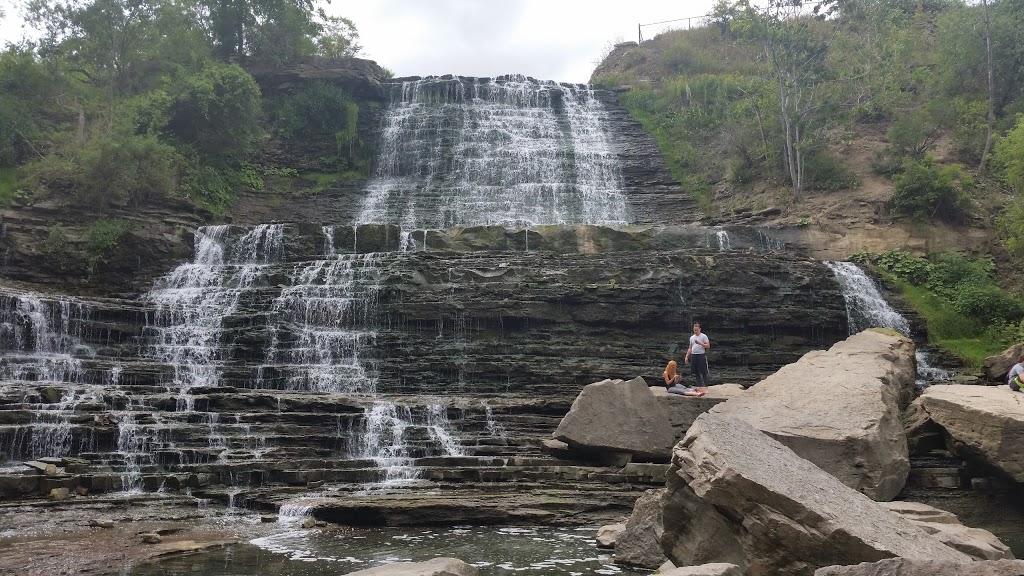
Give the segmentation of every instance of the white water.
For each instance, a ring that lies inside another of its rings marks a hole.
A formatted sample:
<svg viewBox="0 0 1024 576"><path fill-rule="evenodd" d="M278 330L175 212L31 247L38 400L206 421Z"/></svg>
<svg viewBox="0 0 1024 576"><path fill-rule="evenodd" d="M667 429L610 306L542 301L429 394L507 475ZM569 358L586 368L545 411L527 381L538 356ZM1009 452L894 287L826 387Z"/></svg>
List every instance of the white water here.
<svg viewBox="0 0 1024 576"><path fill-rule="evenodd" d="M507 79L463 81L457 78L436 78L405 82L392 87L391 101L385 116L381 150L357 223L398 223L403 229L444 228L460 225L499 225L520 226L576 223L617 225L629 222L618 161L604 127L605 110L589 88L512 77Z"/></svg>
<svg viewBox="0 0 1024 576"><path fill-rule="evenodd" d="M824 263L832 270L841 287L846 306L850 335L855 334L872 327L880 327L893 329L907 337L911 336L910 324L901 314L891 307L881 294L872 280L855 263L828 261ZM930 382L949 380L952 375L947 371L930 365L926 353L921 350L916 350L918 385L923 386Z"/></svg>
<svg viewBox="0 0 1024 576"><path fill-rule="evenodd" d="M909 322L886 302L872 280L855 263L829 261L825 263L832 271L841 286L846 306L850 334L855 334L872 327L880 327L889 328L909 337L911 333Z"/></svg>
<svg viewBox="0 0 1024 576"><path fill-rule="evenodd" d="M200 227L196 232L195 245L196 254L193 262L180 265L170 274L158 280L147 296L156 305L152 330L155 336L152 352L156 360L171 367L174 372L167 386L178 389L180 411L194 411L194 402L189 392L190 388L218 386L219 382L219 366L225 359L221 339L223 318L236 311L241 295L255 284L264 267L282 256L283 225L267 224L253 228L232 244L229 226Z"/></svg>

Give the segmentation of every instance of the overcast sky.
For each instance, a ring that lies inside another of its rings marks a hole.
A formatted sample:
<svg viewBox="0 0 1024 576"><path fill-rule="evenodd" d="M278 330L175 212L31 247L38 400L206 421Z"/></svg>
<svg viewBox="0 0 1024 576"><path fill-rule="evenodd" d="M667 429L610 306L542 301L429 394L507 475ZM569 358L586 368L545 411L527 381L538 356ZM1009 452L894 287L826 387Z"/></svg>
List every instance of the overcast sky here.
<svg viewBox="0 0 1024 576"><path fill-rule="evenodd" d="M491 76L516 73L557 81L586 82L607 45L618 40L637 40L637 24L697 16L710 12L715 0L365 0L357 1L335 0L327 7L329 12L351 18L360 32L363 55L390 69L398 76L454 74L470 76ZM11 41L21 37L20 21L8 8L6 20L0 21L0 40ZM644 28L645 37L653 36L661 26ZM12 0L0 0L0 5L11 6Z"/></svg>

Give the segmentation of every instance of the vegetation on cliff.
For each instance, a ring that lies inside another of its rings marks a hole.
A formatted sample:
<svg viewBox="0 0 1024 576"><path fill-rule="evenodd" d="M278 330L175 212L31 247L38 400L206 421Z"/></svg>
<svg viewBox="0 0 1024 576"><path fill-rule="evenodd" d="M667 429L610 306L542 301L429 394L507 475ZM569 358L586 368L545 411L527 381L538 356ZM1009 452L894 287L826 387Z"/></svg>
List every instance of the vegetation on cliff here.
<svg viewBox="0 0 1024 576"><path fill-rule="evenodd" d="M329 16L311 0L87 0L33 0L25 5L25 19L43 35L6 47L0 55L0 200L30 202L48 198L102 212L137 208L161 197L179 197L216 212L226 208L240 187L260 188L270 168L260 165L254 154L268 131L286 138L329 133L338 139L338 170L356 169L353 156L356 104L351 95L338 86L322 83L265 98L255 81L238 62L284 63L309 54L334 57L353 56L359 49L355 27L348 19Z"/></svg>
<svg viewBox="0 0 1024 576"><path fill-rule="evenodd" d="M778 223L801 226L825 221L823 205L833 212L847 210L839 226L858 210L860 221L873 225L899 220L911 225L994 227L1000 241L992 250L1002 267L996 270L990 257L976 259L944 253L921 259L902 251L860 256L900 283L909 301L927 317L932 338L971 362L1021 337L1021 300L1013 280L1024 264L1024 49L1018 37L1024 26L1024 4L1016 0L969 3L959 0L855 0L808 3L780 0L763 3L721 0L700 27L669 32L641 44L620 42L594 71L593 83L623 90L620 100L655 138L676 178L699 199L705 215L717 222L765 208L782 208ZM900 271L909 266L929 272L922 278L904 276Z"/></svg>

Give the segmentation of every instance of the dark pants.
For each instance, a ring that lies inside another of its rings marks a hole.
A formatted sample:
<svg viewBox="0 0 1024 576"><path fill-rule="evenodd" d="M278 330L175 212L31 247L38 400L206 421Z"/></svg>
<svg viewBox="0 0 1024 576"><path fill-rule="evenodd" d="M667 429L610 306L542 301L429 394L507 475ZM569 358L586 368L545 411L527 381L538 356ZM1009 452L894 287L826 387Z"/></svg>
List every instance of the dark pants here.
<svg viewBox="0 0 1024 576"><path fill-rule="evenodd" d="M692 354L690 359L691 371L695 379L695 386L700 387L708 387L710 382L707 359L705 354Z"/></svg>

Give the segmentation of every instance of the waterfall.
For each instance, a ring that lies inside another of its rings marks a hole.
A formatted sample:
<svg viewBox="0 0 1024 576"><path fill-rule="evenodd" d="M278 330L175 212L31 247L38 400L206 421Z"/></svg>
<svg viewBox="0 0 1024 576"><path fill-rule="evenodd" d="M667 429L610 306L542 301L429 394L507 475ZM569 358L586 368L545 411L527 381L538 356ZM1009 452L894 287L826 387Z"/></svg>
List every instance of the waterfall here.
<svg viewBox="0 0 1024 576"><path fill-rule="evenodd" d="M352 455L357 458L371 459L386 472L382 485L387 486L411 482L419 478L419 472L415 466L409 432L414 429L424 429L432 445L425 449L428 454L437 453L444 456L464 456L465 451L452 434L450 422L445 408L439 404L428 404L422 417L416 417L411 408L388 401L379 400L364 409L362 429L358 435L359 441Z"/></svg>
<svg viewBox="0 0 1024 576"><path fill-rule="evenodd" d="M373 342L375 335L373 324L376 307L379 276L375 254L360 255L338 255L329 260L318 260L297 267L292 271L290 283L273 302L274 340L266 355L266 365L281 365L285 389L320 392L375 393L377 380L365 366L359 355L364 346ZM291 340L284 345L280 341L286 337Z"/></svg>
<svg viewBox="0 0 1024 576"><path fill-rule="evenodd" d="M256 283L263 268L282 257L283 225L265 224L252 229L232 244L230 227L223 225L198 228L195 239L195 259L190 263L182 264L168 275L158 280L147 296L155 305L152 331L156 338L151 350L157 360L173 368L170 386L178 389L181 410L193 411L190 388L217 386L219 382L218 366L225 360L221 337L223 319L234 312L242 294Z"/></svg>
<svg viewBox="0 0 1024 576"><path fill-rule="evenodd" d="M855 263L829 261L825 263L832 271L841 286L846 306L850 334L855 334L872 327L880 327L889 328L909 337L911 332L909 322L886 302L872 280Z"/></svg>
<svg viewBox="0 0 1024 576"><path fill-rule="evenodd" d="M357 223L399 223L404 229L481 225L521 226L576 223L616 225L629 222L618 160L604 126L606 112L592 90L584 86L539 82L522 77L464 80L454 76L410 81L390 85L390 103L385 116L380 153Z"/></svg>
<svg viewBox="0 0 1024 576"><path fill-rule="evenodd" d="M832 271L842 290L846 306L850 335L872 327L881 327L893 329L907 337L911 336L910 324L900 313L893 309L883 297L872 280L855 263L829 261L825 263ZM916 350L918 387L925 386L929 382L950 380L951 374L943 369L931 366L924 351Z"/></svg>

